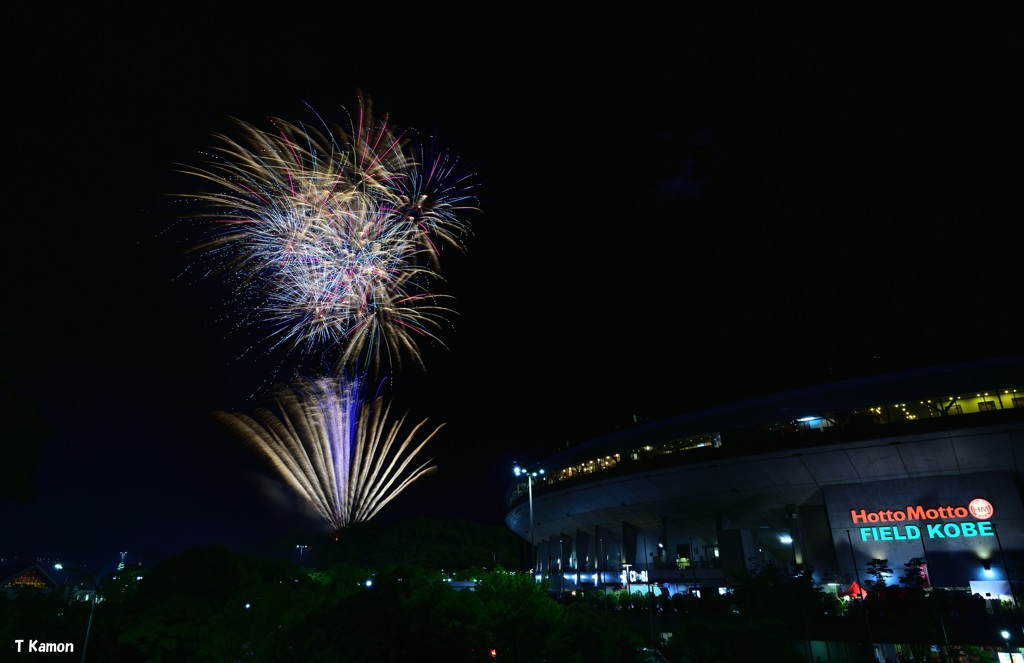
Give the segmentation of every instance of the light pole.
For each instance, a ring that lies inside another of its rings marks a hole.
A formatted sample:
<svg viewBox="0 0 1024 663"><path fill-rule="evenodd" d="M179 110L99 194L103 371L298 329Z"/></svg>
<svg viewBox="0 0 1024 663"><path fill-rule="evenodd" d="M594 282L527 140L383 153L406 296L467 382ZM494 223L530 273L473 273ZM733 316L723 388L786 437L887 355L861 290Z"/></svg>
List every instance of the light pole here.
<svg viewBox="0 0 1024 663"><path fill-rule="evenodd" d="M297 550L298 548L299 554L299 566L301 567L302 563L302 559L303 553L307 547L308 546L299 544L295 546Z"/></svg>
<svg viewBox="0 0 1024 663"><path fill-rule="evenodd" d="M68 570L77 573L86 578L91 591L87 596L87 600L91 599L90 602L90 608L85 637L83 644L81 661L84 663L86 658L95 608L97 601L99 588L102 583L98 582L95 574L91 574L74 568ZM73 599L78 595L74 592L78 587L72 589L72 597Z"/></svg>
<svg viewBox="0 0 1024 663"><path fill-rule="evenodd" d="M992 529L995 536L1009 587L1011 591L1011 596L1014 603L1014 610L1019 612L1019 606L1017 601L1017 597L1011 575L1010 568L1007 564L1006 557L1001 542L996 523L992 523Z"/></svg>
<svg viewBox="0 0 1024 663"><path fill-rule="evenodd" d="M93 579L93 588L91 596L90 609L85 638L83 645L82 662L85 663L88 645L96 602L98 590L98 586Z"/></svg>
<svg viewBox="0 0 1024 663"><path fill-rule="evenodd" d="M604 607L607 611L607 588L603 580L603 571L605 563L603 541L603 536L598 541L599 552L598 557L598 565L597 586L599 586L602 592L604 601Z"/></svg>
<svg viewBox="0 0 1024 663"><path fill-rule="evenodd" d="M564 540L560 537L559 546L559 557L558 561L559 579L559 601L564 604L564 571L563 567L564 545Z"/></svg>
<svg viewBox="0 0 1024 663"><path fill-rule="evenodd" d="M689 538L689 549L690 563L693 570L693 588L692 592L694 596L694 602L697 622L700 623L700 595L698 585L695 550L693 546L693 539L691 535Z"/></svg>
<svg viewBox="0 0 1024 663"><path fill-rule="evenodd" d="M1007 630L1002 630L1001 635L1004 640L1005 645L1008 656L1012 658L1012 654L1009 646L1010 632Z"/></svg>
<svg viewBox="0 0 1024 663"><path fill-rule="evenodd" d="M534 517L532 493L532 482L534 477L545 473L543 469L530 471L517 465L514 468L514 473L517 477L525 474L527 478L528 488L529 518L529 526L531 549L531 564L534 569L536 566L536 556L534 532Z"/></svg>
<svg viewBox="0 0 1024 663"><path fill-rule="evenodd" d="M860 606L864 619L866 631L869 643L869 652L874 652L874 645L869 616L864 601L864 597L866 593L860 583L859 570L853 545L850 530L846 529L850 550L855 573L855 577L858 587L858 597Z"/></svg>

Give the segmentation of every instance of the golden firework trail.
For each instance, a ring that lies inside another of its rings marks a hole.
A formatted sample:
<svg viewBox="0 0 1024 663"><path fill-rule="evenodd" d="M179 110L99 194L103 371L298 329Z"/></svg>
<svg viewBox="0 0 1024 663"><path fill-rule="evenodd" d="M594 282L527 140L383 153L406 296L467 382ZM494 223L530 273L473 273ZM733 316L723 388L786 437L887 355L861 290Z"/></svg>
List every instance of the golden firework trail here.
<svg viewBox="0 0 1024 663"><path fill-rule="evenodd" d="M365 402L361 401L359 382L342 379L318 378L275 385L273 392L276 408L259 407L251 414L216 411L213 416L231 433L257 450L292 490L312 505L320 515L337 533L352 524L369 520L415 481L437 470L430 460L420 463L416 459L425 446L444 425L438 425L423 437L427 422L423 420L404 432L407 414L392 419L390 402L381 397Z"/></svg>

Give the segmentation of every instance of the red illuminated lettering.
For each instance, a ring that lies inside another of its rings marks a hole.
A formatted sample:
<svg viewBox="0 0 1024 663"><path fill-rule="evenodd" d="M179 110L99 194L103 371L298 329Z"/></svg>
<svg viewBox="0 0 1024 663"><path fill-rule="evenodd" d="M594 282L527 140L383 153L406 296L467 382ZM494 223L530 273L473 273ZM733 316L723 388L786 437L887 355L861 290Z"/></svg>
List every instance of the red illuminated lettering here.
<svg viewBox="0 0 1024 663"><path fill-rule="evenodd" d="M994 510L990 502L981 498L976 498L966 507L962 506L942 505L932 508L926 508L921 505L908 505L902 510L887 509L869 512L865 509L856 510L850 509L851 522L858 523L900 522L916 520L934 520L959 519L967 518L972 516L980 520L986 520L992 516Z"/></svg>

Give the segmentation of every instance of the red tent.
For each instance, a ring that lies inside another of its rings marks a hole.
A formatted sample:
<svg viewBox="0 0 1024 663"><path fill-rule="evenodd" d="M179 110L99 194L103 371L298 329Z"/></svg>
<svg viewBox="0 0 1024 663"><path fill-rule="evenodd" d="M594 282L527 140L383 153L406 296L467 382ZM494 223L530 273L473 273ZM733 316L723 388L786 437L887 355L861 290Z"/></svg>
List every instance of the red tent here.
<svg viewBox="0 0 1024 663"><path fill-rule="evenodd" d="M846 590L837 593L838 596L843 597L847 597L866 598L868 594L867 590L863 589L855 580Z"/></svg>

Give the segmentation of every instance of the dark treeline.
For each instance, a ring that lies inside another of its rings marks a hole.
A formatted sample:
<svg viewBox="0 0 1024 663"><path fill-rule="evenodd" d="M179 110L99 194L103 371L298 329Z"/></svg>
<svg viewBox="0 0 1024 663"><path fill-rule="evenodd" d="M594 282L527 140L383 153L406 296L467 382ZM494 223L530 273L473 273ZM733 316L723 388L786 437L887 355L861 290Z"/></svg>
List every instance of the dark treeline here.
<svg viewBox="0 0 1024 663"><path fill-rule="evenodd" d="M791 663L817 660L811 641L845 642L845 660L866 660L871 643L900 643L901 661L993 661L980 645L998 645L999 630L1012 623L1020 633L1015 613L994 614L963 596L922 587L912 559L899 585L886 588L887 560L875 560L876 579L866 583L873 591L865 601L842 601L804 575L795 576L775 566L732 574L732 593L695 596L614 592L562 593L521 571L522 541L506 529L469 523L420 520L387 525L366 524L346 530L337 542L309 532L250 551L199 547L167 559L150 569L130 567L96 578L83 573L54 592L21 591L11 596L0 595L0 645L9 653L17 640L73 644L75 656L90 661L130 662L149 661L394 661L613 662L666 661L685 663L748 661ZM80 600L96 586L102 601ZM650 658L647 647L657 647L665 659ZM461 582L476 581L474 591L458 590Z"/></svg>

